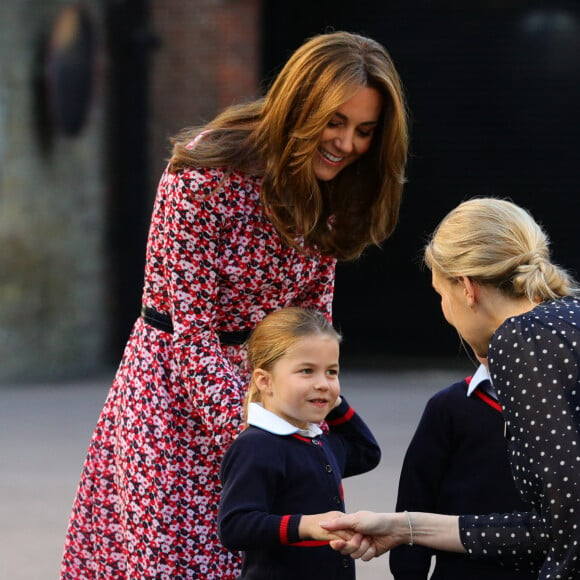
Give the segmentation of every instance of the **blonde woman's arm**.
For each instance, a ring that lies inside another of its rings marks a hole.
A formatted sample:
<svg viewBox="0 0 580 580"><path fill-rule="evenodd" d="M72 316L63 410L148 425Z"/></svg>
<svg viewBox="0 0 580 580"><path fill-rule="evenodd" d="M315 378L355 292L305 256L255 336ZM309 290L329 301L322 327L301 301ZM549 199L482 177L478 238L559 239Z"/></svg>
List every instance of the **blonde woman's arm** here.
<svg viewBox="0 0 580 580"><path fill-rule="evenodd" d="M326 530L336 532L343 530L356 533L348 540L333 540L330 545L337 551L366 561L379 556L400 544L419 545L439 550L464 553L465 549L460 540L458 516L434 514L422 512L380 513L368 511L360 511L351 514L347 514L321 524Z"/></svg>

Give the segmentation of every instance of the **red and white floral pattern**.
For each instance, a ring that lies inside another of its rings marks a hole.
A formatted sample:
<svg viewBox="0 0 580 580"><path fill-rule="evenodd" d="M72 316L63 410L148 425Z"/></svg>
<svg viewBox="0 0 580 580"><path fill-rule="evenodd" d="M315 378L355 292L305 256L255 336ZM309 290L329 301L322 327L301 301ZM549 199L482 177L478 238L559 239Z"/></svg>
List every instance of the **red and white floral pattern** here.
<svg viewBox="0 0 580 580"><path fill-rule="evenodd" d="M186 170L174 175L166 171L161 179L153 213L147 250L143 303L173 317L174 335L154 329L138 318L92 438L70 520L61 572L61 579L161 579L234 580L240 568L239 555L227 552L219 543L216 522L220 489L219 468L225 449L239 432L242 403L248 378L241 347L220 345L216 332L250 329L268 313L288 305L312 307L331 314L335 260L317 255L306 256L283 244L265 215L260 202L260 178L239 173L226 176L219 170Z"/></svg>

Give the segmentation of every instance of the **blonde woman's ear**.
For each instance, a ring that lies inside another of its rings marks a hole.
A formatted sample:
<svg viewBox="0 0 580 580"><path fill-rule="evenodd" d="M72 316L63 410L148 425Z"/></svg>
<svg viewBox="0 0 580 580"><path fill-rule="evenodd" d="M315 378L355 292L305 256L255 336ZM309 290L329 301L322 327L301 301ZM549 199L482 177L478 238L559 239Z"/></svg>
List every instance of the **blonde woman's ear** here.
<svg viewBox="0 0 580 580"><path fill-rule="evenodd" d="M464 289L464 295L468 306L472 308L475 303L477 298L477 287L475 283L467 276L463 276L459 278L459 279Z"/></svg>

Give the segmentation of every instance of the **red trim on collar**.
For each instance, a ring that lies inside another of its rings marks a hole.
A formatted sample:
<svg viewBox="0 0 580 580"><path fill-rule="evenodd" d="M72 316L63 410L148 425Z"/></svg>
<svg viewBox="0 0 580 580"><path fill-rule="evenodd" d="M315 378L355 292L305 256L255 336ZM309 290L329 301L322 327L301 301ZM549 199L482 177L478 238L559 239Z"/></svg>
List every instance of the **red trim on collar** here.
<svg viewBox="0 0 580 580"><path fill-rule="evenodd" d="M311 443L313 439L313 438L306 437L298 434L296 433L295 433L291 435L291 436L300 440L304 442Z"/></svg>
<svg viewBox="0 0 580 580"><path fill-rule="evenodd" d="M473 393L486 403L498 411L503 413L503 410L501 406L498 402L478 388L477 387Z"/></svg>

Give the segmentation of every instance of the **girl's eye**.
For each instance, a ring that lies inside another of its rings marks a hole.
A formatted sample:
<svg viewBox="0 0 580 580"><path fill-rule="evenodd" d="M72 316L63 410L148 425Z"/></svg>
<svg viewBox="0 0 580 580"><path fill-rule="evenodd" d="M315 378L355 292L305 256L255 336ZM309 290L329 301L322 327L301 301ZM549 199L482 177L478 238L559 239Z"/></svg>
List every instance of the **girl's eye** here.
<svg viewBox="0 0 580 580"><path fill-rule="evenodd" d="M313 371L309 368L303 368L305 369L301 369L300 372L305 374L309 374Z"/></svg>
<svg viewBox="0 0 580 580"><path fill-rule="evenodd" d="M335 128L339 126L340 124L340 122L336 121L329 121L327 125L330 128Z"/></svg>
<svg viewBox="0 0 580 580"><path fill-rule="evenodd" d="M327 371L327 374L333 376L338 376L339 373L338 370L335 369L331 369Z"/></svg>

